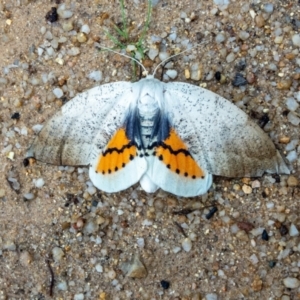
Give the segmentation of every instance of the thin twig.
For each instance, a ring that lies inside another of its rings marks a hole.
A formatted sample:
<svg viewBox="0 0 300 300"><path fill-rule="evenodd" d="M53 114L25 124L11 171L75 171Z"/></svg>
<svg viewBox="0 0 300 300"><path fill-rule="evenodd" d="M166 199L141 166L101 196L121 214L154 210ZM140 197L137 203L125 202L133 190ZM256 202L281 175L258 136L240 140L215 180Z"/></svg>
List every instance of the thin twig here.
<svg viewBox="0 0 300 300"><path fill-rule="evenodd" d="M47 257L45 261L48 267L50 274L50 279L49 294L50 297L53 297L54 280L54 273L50 263L50 259L48 258Z"/></svg>
<svg viewBox="0 0 300 300"><path fill-rule="evenodd" d="M197 209L186 208L184 209L182 209L178 211L173 211L172 214L175 215L187 215L191 213Z"/></svg>
<svg viewBox="0 0 300 300"><path fill-rule="evenodd" d="M174 223L182 234L183 234L184 237L187 238L187 236L184 230L178 222L174 221Z"/></svg>

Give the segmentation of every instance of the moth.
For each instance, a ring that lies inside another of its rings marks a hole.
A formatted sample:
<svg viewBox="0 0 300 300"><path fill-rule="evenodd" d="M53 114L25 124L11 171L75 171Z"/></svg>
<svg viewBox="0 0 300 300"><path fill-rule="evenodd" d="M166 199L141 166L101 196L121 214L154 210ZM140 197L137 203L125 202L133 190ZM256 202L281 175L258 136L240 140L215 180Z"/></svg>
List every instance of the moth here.
<svg viewBox="0 0 300 300"><path fill-rule="evenodd" d="M289 174L290 172L284 160L267 134L240 109L229 101L206 89L186 83L178 82L165 83L155 79L153 74L135 83L122 81L98 86L81 93L64 105L44 126L25 155L49 164L71 166L89 166L89 176L94 185L99 189L110 193L124 190L138 182L146 192L153 193L159 188L178 196L191 197L206 193L212 184L213 175L229 177L255 177L262 176L263 172Z"/></svg>

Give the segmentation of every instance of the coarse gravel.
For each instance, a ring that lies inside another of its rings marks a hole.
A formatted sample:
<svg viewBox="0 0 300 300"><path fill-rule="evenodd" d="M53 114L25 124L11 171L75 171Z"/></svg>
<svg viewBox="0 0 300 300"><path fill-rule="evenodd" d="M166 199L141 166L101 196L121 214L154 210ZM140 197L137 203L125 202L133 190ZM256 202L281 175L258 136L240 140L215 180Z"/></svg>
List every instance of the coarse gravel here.
<svg viewBox="0 0 300 300"><path fill-rule="evenodd" d="M78 93L103 83L132 80L132 65L129 60L114 53L98 50L97 45L114 46L105 32L115 33L113 24L121 24L121 15L118 1L96 0L71 1L21 0L11 1L3 0L0 4L0 180L0 299L210 299L300 299L300 198L299 185L300 145L299 140L300 104L300 6L298 1L231 0L183 1L152 0L154 5L149 29L146 34L145 46L148 55L144 63L150 74L161 60L180 51L195 47L168 63L162 76L164 81L181 81L207 88L232 101L264 128L288 162L292 175L266 175L260 178L214 178L214 184L206 195L188 199L177 197L162 191L148 195L137 185L119 193L107 194L96 189L88 178L87 168L61 167L29 162L27 168L23 164L26 150L44 123L66 102ZM132 45L128 45L127 50L134 50L133 44L142 30L146 11L146 2L141 0L129 0L125 3L128 16Z"/></svg>

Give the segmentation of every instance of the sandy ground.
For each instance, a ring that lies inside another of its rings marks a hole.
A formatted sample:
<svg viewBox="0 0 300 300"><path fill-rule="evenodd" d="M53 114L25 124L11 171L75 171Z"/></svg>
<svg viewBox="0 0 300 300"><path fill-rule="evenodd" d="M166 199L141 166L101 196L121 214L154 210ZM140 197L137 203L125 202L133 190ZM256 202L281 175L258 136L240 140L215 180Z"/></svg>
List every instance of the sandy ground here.
<svg viewBox="0 0 300 300"><path fill-rule="evenodd" d="M43 123L67 101L79 92L103 83L123 80L131 81L132 69L129 61L107 52L99 53L94 44L98 42L106 46L113 46L104 30L114 33L111 23L119 24L121 20L118 1L94 0L72 1L5 1L0 1L0 110L0 160L0 274L0 299L256 299L300 299L300 231L299 166L299 112L297 96L300 75L299 60L299 42L294 40L300 29L300 9L298 1L231 1L224 11L212 1L159 1L153 9L150 27L146 35L145 47L174 53L175 48L185 49L183 40L189 40L192 45L203 39L205 44L192 51L190 55L176 59L172 68L178 72L176 80L204 86L233 101L259 123L267 113L269 119L264 128L275 144L290 161L291 175L270 176L254 179L233 179L215 178L213 186L206 195L189 199L181 198L161 191L149 196L136 185L121 193L109 194L87 188L88 176L85 169L63 168L37 163L25 168L23 162L26 151L35 137L34 125ZM145 19L146 3L139 0L127 3L132 40L140 33ZM73 15L68 19L59 18L57 22L49 23L45 17L52 7L58 7L58 2L64 2ZM232 81L238 72L247 79L247 84L234 88ZM187 79L186 74L196 64L200 74L198 80ZM103 77L99 83L89 79L87 75L96 70L102 71ZM83 24L89 25L91 32L83 36L77 36ZM205 217L213 205L219 210L210 220ZM53 88L60 88L64 95L58 100L53 94ZM146 62L149 70L160 62L158 58ZM172 40L169 35L175 32L182 42ZM138 274L129 274L128 269L137 266ZM213 75L218 71L222 76L221 83ZM188 252L182 248L185 243L193 246ZM10 118L15 113L21 114L18 120ZM217 39L219 32L225 37L223 42ZM33 195L33 199L23 199L28 193ZM262 238L263 229L270 239ZM290 106L286 105L287 98L292 98Z"/></svg>

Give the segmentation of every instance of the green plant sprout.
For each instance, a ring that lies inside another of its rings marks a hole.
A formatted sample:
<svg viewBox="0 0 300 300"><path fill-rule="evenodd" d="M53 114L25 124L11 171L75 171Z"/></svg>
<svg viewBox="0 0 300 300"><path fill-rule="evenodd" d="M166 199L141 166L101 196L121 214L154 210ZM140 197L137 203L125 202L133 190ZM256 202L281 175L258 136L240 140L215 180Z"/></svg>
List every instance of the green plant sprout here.
<svg viewBox="0 0 300 300"><path fill-rule="evenodd" d="M151 0L147 0L148 5L147 6L147 11L146 20L141 33L139 37L137 42L136 42L130 38L128 24L126 15L125 10L124 0L119 0L120 4L121 13L122 21L122 25L119 27L114 24L114 29L120 38L118 38L111 34L110 32L106 31L105 32L108 37L114 44L114 49L126 49L129 44L135 46L135 50L131 52L131 57L136 57L136 54L139 53L139 58L140 56L142 60L145 56L146 49L145 45L145 36L149 28L150 24L151 15L152 9ZM134 80L136 80L136 71L137 65L135 61L132 61L133 67Z"/></svg>

